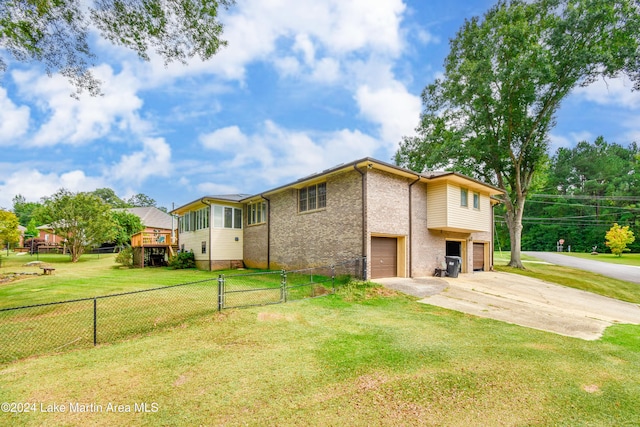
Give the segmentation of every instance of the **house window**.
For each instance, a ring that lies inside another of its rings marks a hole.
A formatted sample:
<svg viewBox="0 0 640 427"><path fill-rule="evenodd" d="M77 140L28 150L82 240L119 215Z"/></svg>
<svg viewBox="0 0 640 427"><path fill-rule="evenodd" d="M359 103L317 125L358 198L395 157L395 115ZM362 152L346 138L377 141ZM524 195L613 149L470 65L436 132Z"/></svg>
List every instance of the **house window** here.
<svg viewBox="0 0 640 427"><path fill-rule="evenodd" d="M260 224L266 222L266 201L260 201L262 202L252 203L247 206L248 225Z"/></svg>
<svg viewBox="0 0 640 427"><path fill-rule="evenodd" d="M468 205L468 190L466 189L461 189L461 206L463 207L467 207Z"/></svg>
<svg viewBox="0 0 640 427"><path fill-rule="evenodd" d="M473 196L473 208L476 209L480 209L480 197L479 193L475 193L474 191Z"/></svg>
<svg viewBox="0 0 640 427"><path fill-rule="evenodd" d="M242 229L242 209L225 206L217 206L213 206L213 227L215 228Z"/></svg>
<svg viewBox="0 0 640 427"><path fill-rule="evenodd" d="M326 183L319 183L321 184L312 185L299 190L299 212L303 212L316 210L326 208Z"/></svg>
<svg viewBox="0 0 640 427"><path fill-rule="evenodd" d="M201 244L201 248L202 254L206 254L206 248L207 246L206 241L202 241Z"/></svg>
<svg viewBox="0 0 640 427"><path fill-rule="evenodd" d="M184 214L180 219L180 231L185 232L194 231L207 228L209 227L209 223L210 211L209 207L205 207L196 211L191 211Z"/></svg>

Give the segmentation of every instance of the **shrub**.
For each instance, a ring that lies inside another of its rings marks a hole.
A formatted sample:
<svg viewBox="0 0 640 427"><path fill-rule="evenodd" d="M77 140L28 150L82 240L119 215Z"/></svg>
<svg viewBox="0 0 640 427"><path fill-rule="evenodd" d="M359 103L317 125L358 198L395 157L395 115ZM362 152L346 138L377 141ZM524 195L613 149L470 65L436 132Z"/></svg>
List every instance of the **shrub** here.
<svg viewBox="0 0 640 427"><path fill-rule="evenodd" d="M120 264L124 266L131 267L133 264L133 252L132 247L128 246L124 248L118 253L118 254L115 259L115 262Z"/></svg>
<svg viewBox="0 0 640 427"><path fill-rule="evenodd" d="M195 260L195 256L193 252L181 252L176 255L170 258L168 264L170 268L177 269L181 269L194 268L196 267Z"/></svg>

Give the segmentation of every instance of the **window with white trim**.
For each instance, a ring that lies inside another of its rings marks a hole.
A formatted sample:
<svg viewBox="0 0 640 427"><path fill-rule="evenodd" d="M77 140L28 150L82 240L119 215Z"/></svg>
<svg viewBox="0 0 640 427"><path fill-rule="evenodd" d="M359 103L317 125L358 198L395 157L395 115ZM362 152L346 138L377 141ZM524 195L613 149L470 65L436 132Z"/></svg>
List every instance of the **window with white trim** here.
<svg viewBox="0 0 640 427"><path fill-rule="evenodd" d="M479 210L480 208L480 197L479 193L474 192L473 195L473 208Z"/></svg>
<svg viewBox="0 0 640 427"><path fill-rule="evenodd" d="M461 206L464 207L468 207L468 190L466 189L461 189L461 194L460 192L461 198Z"/></svg>
<svg viewBox="0 0 640 427"><path fill-rule="evenodd" d="M248 225L252 225L265 223L267 219L266 206L266 201L261 201L259 202L251 203L247 205L247 209Z"/></svg>
<svg viewBox="0 0 640 427"><path fill-rule="evenodd" d="M299 189L298 194L299 212L304 212L322 209L326 208L326 183L320 183Z"/></svg>
<svg viewBox="0 0 640 427"><path fill-rule="evenodd" d="M213 205L213 227L215 228L242 229L242 209L227 206Z"/></svg>
<svg viewBox="0 0 640 427"><path fill-rule="evenodd" d="M195 211L191 211L187 212L179 218L179 228L180 232L186 232L209 228L210 207L206 207Z"/></svg>

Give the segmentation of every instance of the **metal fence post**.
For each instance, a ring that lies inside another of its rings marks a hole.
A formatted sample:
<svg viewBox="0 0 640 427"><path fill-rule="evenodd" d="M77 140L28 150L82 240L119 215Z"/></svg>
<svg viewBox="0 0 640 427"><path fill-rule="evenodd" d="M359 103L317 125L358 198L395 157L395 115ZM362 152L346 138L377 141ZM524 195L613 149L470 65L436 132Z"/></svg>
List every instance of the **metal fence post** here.
<svg viewBox="0 0 640 427"><path fill-rule="evenodd" d="M218 311L221 311L224 307L224 275L220 274L218 278Z"/></svg>
<svg viewBox="0 0 640 427"><path fill-rule="evenodd" d="M286 270L283 269L281 272L281 301L283 302L287 302L287 277Z"/></svg>
<svg viewBox="0 0 640 427"><path fill-rule="evenodd" d="M97 344L97 298L94 297L93 302L93 343L95 347Z"/></svg>
<svg viewBox="0 0 640 427"><path fill-rule="evenodd" d="M331 265L332 279L331 277L332 283L332 292L334 295L336 290L335 287L335 265Z"/></svg>

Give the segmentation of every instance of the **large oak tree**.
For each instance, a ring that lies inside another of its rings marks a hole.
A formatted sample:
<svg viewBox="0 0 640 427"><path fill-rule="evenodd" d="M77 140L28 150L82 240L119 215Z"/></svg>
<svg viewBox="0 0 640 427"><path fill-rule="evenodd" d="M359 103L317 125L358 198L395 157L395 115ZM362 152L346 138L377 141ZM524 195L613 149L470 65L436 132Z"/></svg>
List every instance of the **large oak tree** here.
<svg viewBox="0 0 640 427"><path fill-rule="evenodd" d="M640 6L636 0L538 0L531 2L519 0L500 1L481 18L475 17L466 21L451 43L451 50L445 61L444 75L425 88L422 95L424 108L416 136L404 138L396 155L396 163L418 171L440 168L453 169L492 183L505 191L506 220L511 240L511 266L522 268L520 253L523 209L537 172L548 156L549 134L562 101L578 86L587 85L602 77L614 77L626 71L636 81L636 89L640 88L639 65Z"/></svg>

